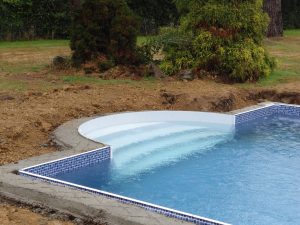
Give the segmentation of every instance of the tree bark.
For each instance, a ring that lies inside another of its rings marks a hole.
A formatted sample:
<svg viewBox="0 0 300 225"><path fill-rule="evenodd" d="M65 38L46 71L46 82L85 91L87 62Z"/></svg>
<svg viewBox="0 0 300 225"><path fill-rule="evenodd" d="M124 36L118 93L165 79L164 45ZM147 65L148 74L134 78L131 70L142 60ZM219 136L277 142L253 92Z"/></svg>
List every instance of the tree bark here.
<svg viewBox="0 0 300 225"><path fill-rule="evenodd" d="M281 0L264 0L264 11L269 14L270 19L270 23L268 28L267 35L269 37L274 37L283 36L283 26L282 13Z"/></svg>
<svg viewBox="0 0 300 225"><path fill-rule="evenodd" d="M81 0L69 0L70 6L71 6L71 10L74 11L80 9L82 2Z"/></svg>

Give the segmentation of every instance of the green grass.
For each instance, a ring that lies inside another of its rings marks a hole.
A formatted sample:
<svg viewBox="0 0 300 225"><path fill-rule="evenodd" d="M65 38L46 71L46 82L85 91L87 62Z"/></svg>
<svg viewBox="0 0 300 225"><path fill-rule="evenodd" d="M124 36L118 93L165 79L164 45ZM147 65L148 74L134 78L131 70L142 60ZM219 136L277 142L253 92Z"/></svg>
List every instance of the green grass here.
<svg viewBox="0 0 300 225"><path fill-rule="evenodd" d="M32 72L38 72L46 68L47 68L48 65L46 64L37 64L29 65L31 64L16 65L12 64L12 65L7 64L3 65L2 66L0 62L0 72L3 72L12 74L16 74Z"/></svg>
<svg viewBox="0 0 300 225"><path fill-rule="evenodd" d="M22 81L15 80L1 79L0 80L0 91L6 90L21 91L25 90L27 87L26 83Z"/></svg>
<svg viewBox="0 0 300 225"><path fill-rule="evenodd" d="M106 80L94 77L75 76L63 76L62 79L63 82L71 84L125 84L123 83L128 84L136 83L136 81L130 80Z"/></svg>
<svg viewBox="0 0 300 225"><path fill-rule="evenodd" d="M42 70L51 63L52 58L57 55L69 55L70 53L67 40L37 40L33 41L22 41L10 42L4 41L0 42L0 72L16 74L23 73L38 72Z"/></svg>
<svg viewBox="0 0 300 225"><path fill-rule="evenodd" d="M277 84L282 82L286 82L287 79L296 78L298 78L300 75L300 74L292 71L282 70L274 70L269 77L261 79L259 82L260 85L265 86L269 86Z"/></svg>
<svg viewBox="0 0 300 225"><path fill-rule="evenodd" d="M137 45L140 46L146 43L149 38L149 36L139 36L137 39Z"/></svg>
<svg viewBox="0 0 300 225"><path fill-rule="evenodd" d="M19 48L32 48L43 47L41 48L50 47L63 47L68 46L69 42L68 40L35 40L33 41L15 41L11 42L7 41L0 41L0 49Z"/></svg>
<svg viewBox="0 0 300 225"><path fill-rule="evenodd" d="M69 40L35 40L31 41L11 41L13 42L7 41L0 41L0 49L17 48L36 48L43 47L41 48L50 47L67 47L69 44ZM148 37L144 36L139 36L137 39L137 45L141 45L145 43L147 41Z"/></svg>
<svg viewBox="0 0 300 225"><path fill-rule="evenodd" d="M300 29L292 29L290 30L285 30L284 32L284 36L288 37L292 37L296 36L300 37Z"/></svg>
<svg viewBox="0 0 300 225"><path fill-rule="evenodd" d="M153 83L154 84L156 80L151 78L144 78L140 81L138 81L127 79L122 80L118 79L110 80L106 80L99 78L95 77L75 76L62 76L62 80L64 83L73 84L95 84L100 85L113 84L111 85L126 84L133 85L135 86L141 84L139 83L147 84L145 85L151 87Z"/></svg>
<svg viewBox="0 0 300 225"><path fill-rule="evenodd" d="M283 38L277 38L267 39L265 42L265 46L268 51L270 55L276 58L278 62L277 68L273 71L271 75L266 78L261 79L258 83L258 85L265 86L270 86L275 85L281 83L287 82L290 80L300 80L300 30L285 30Z"/></svg>

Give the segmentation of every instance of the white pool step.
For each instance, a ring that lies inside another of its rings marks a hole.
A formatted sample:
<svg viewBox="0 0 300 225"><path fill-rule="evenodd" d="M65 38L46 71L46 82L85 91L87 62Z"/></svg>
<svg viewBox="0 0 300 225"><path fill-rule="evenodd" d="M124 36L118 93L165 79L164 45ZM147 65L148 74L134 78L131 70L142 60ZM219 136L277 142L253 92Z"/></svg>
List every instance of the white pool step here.
<svg viewBox="0 0 300 225"><path fill-rule="evenodd" d="M100 140L104 138L109 138L109 136L112 136L118 134L118 135L122 135L132 131L132 130L136 130L140 128L146 128L151 130L156 128L164 126L167 123L163 122L143 122L145 123L140 122L142 123L125 124L121 125L117 125L113 126L98 130L92 135L96 138Z"/></svg>
<svg viewBox="0 0 300 225"><path fill-rule="evenodd" d="M142 155L131 160L126 161L120 160L118 158L113 161L115 167L117 168L118 174L112 174L112 176L116 176L117 179L125 179L130 176L134 176L138 174L152 170L157 167L167 165L175 162L194 153L199 152L203 153L210 150L211 148L220 143L230 140L232 137L232 135L216 135L209 138L202 138L198 141L178 143L170 146L166 148L160 148L153 152L147 155Z"/></svg>
<svg viewBox="0 0 300 225"><path fill-rule="evenodd" d="M181 132L175 135L171 136L166 136L157 138L153 140L153 139L129 145L115 150L115 153L113 159L114 162L121 165L131 161L139 157L144 156L151 154L156 151L160 151L171 146L175 146L184 143L188 143L190 142L208 138L214 136L221 135L218 132L198 130L186 132Z"/></svg>
<svg viewBox="0 0 300 225"><path fill-rule="evenodd" d="M108 137L110 138L103 137L99 137L99 141L100 141L111 146L112 146L112 150L115 151L115 150L131 144L133 143L137 143L148 140L154 139L159 137L168 136L178 133L188 131L198 130L202 128L200 127L187 126L179 125L173 125L175 126L170 126L158 128L159 129L150 130L144 129L143 131L139 130L136 132L132 130L126 134L122 135L118 135L118 134Z"/></svg>

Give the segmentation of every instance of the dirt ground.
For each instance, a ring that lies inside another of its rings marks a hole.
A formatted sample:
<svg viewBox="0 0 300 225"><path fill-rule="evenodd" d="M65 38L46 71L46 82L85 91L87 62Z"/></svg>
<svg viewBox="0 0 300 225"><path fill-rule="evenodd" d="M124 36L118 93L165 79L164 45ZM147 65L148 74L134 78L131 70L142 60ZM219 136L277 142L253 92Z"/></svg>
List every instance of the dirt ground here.
<svg viewBox="0 0 300 225"><path fill-rule="evenodd" d="M73 75L73 72L55 72L44 68L44 64L49 62L50 58L60 53L68 54L67 49L57 48L51 48L51 52L46 49L42 55L40 49L28 51L28 55L17 50L4 52L0 53L0 58L2 62L0 70L0 165L17 162L22 159L59 150L51 141L51 132L57 127L65 122L77 118L113 112L152 110L182 110L205 111L226 112L255 104L264 101L276 101L288 103L300 104L300 79L295 79L284 83L271 86L243 85L234 85L222 84L209 80L197 80L189 82L164 80L152 80L130 81L123 80L103 81L96 77L89 77L79 74ZM66 222L50 216L44 216L28 208L1 201L0 197L0 224L49 225L64 225L77 223L73 221ZM32 65L38 60L38 64L32 69Z"/></svg>
<svg viewBox="0 0 300 225"><path fill-rule="evenodd" d="M72 223L67 221L63 221L55 219L52 219L46 216L43 216L39 214L35 213L28 209L10 205L11 204L1 204L0 207L0 221L1 225L70 225L74 223Z"/></svg>
<svg viewBox="0 0 300 225"><path fill-rule="evenodd" d="M0 198L0 224L3 225L70 225L74 224L79 225L98 225L97 223L89 218L77 218L74 216L64 212L61 212L57 210L49 208L43 205L31 205L6 198Z"/></svg>

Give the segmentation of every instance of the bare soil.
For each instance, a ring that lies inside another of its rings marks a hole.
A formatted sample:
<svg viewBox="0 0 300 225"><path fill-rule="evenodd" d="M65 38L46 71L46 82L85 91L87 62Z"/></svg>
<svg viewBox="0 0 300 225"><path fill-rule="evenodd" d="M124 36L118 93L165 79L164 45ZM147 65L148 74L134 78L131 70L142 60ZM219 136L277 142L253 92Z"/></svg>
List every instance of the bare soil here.
<svg viewBox="0 0 300 225"><path fill-rule="evenodd" d="M52 218L47 215L43 215L33 212L33 211L26 208L5 203L1 203L0 206L0 224L3 225L68 225L75 224L69 221L60 220L53 218Z"/></svg>

